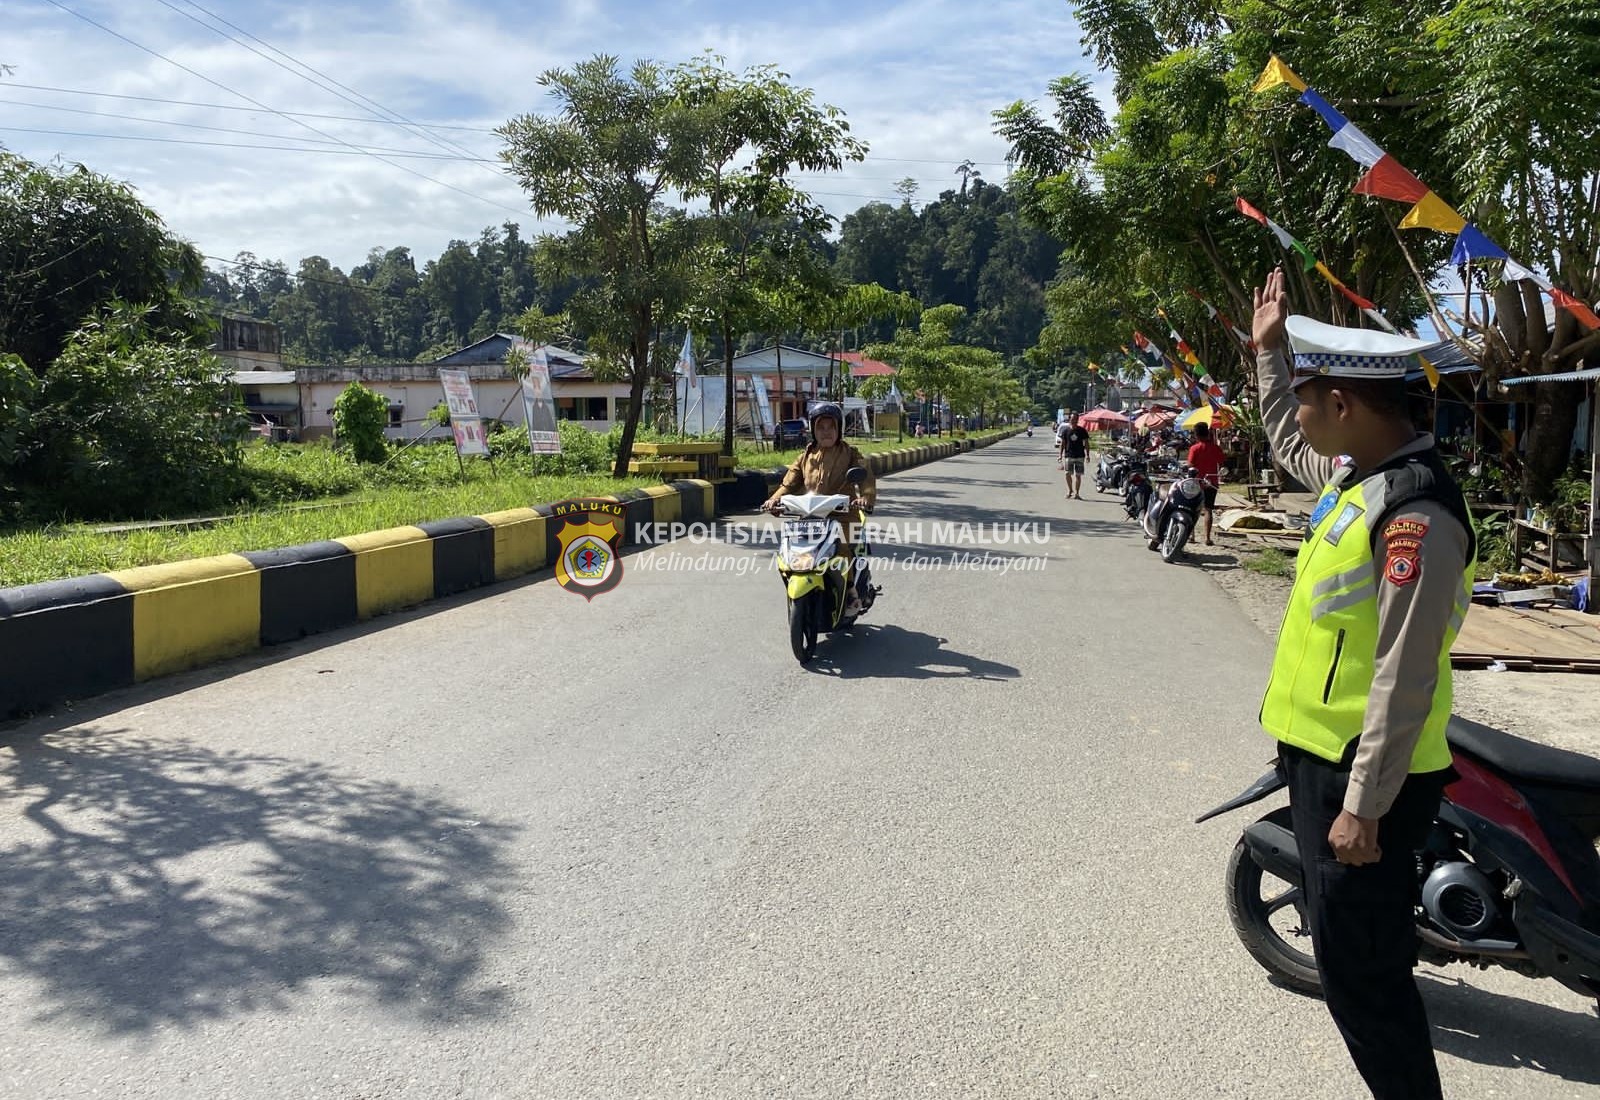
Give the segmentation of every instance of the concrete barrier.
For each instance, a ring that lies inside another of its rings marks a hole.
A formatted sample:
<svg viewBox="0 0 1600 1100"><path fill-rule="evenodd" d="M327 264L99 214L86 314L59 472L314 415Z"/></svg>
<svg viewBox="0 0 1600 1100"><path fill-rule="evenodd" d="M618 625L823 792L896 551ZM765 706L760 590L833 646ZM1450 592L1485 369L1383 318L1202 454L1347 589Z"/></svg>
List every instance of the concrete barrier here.
<svg viewBox="0 0 1600 1100"><path fill-rule="evenodd" d="M276 550L225 555L0 589L0 719L14 718L66 700L78 699L347 625L446 596L551 567L559 552L550 504L366 533ZM752 509L769 497L785 470L742 470L723 484L688 479L611 496L625 507L623 546L637 545L639 527L662 523L709 521L723 513ZM916 444L864 456L877 477L971 450L992 440Z"/></svg>

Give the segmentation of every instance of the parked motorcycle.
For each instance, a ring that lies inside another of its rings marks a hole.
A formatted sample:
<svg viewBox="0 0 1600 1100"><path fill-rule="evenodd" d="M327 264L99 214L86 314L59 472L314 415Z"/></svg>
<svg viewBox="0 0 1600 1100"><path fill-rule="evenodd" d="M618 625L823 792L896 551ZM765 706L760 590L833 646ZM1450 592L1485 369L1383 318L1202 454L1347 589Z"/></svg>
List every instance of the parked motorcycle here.
<svg viewBox="0 0 1600 1100"><path fill-rule="evenodd" d="M1103 452L1098 463L1093 477L1097 492L1115 491L1121 493L1132 463L1136 458L1133 452L1120 448Z"/></svg>
<svg viewBox="0 0 1600 1100"><path fill-rule="evenodd" d="M1154 490L1143 463L1135 462L1130 469L1123 486L1123 508L1129 519L1138 520L1143 516L1148 508Z"/></svg>
<svg viewBox="0 0 1600 1100"><path fill-rule="evenodd" d="M850 514L848 495L807 493L780 497L783 518L777 562L778 571L786 586L791 647L797 659L804 665L814 658L819 634L845 630L871 607L882 587L871 585L864 544L851 547L844 525ZM860 560L853 582L861 598L859 607L848 610L848 581L851 563ZM858 487L867 475L861 467L852 467L846 474L851 485Z"/></svg>
<svg viewBox="0 0 1600 1100"><path fill-rule="evenodd" d="M1600 796L1600 760L1530 742L1478 723L1453 716L1446 731L1458 779L1446 787L1428 842L1416 859L1420 903L1415 914L1420 959L1435 965L1461 962L1483 969L1500 966L1531 977L1550 977L1584 996L1600 998ZM1260 964L1290 987L1312 993L1321 992L1304 911L1302 864L1287 807L1271 812L1245 828L1230 857L1226 874L1230 919L1243 945ZM1199 823L1258 801L1286 786L1276 767L1238 796L1198 818Z"/></svg>
<svg viewBox="0 0 1600 1100"><path fill-rule="evenodd" d="M1194 467L1186 467L1182 476L1171 484L1164 496L1152 495L1144 512L1143 527L1151 550L1159 549L1163 560L1170 563L1179 556L1196 526L1202 510L1204 497L1204 486Z"/></svg>

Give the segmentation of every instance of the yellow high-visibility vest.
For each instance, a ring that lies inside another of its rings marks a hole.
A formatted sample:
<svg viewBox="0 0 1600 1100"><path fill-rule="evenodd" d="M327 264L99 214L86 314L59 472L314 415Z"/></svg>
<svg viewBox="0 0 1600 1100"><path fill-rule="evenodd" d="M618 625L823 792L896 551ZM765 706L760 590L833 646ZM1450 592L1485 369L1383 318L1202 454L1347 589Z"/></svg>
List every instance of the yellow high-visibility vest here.
<svg viewBox="0 0 1600 1100"><path fill-rule="evenodd" d="M1456 607L1441 643L1432 707L1412 757L1410 772L1430 772L1448 767L1452 758L1444 735L1453 701L1450 649L1468 610L1475 569L1472 530L1458 489L1431 452L1423 458L1387 468L1349 486L1342 484L1344 470L1323 490L1297 557L1296 577L1280 632L1271 677L1260 712L1260 724L1274 737L1330 761L1341 762L1350 743L1361 735L1373 682L1379 629L1374 544L1376 527L1406 503L1425 497L1438 500L1463 520L1469 539L1469 554Z"/></svg>

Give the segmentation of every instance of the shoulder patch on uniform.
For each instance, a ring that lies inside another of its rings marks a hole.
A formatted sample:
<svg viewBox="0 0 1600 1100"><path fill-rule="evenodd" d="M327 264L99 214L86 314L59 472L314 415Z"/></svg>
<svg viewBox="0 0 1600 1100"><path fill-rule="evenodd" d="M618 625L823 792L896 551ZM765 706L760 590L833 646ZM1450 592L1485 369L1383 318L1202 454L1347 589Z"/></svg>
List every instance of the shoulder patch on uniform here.
<svg viewBox="0 0 1600 1100"><path fill-rule="evenodd" d="M1393 520L1385 526L1383 534L1386 544L1396 539L1407 539L1420 541L1426 534L1429 529L1429 523L1423 520L1401 518Z"/></svg>
<svg viewBox="0 0 1600 1100"><path fill-rule="evenodd" d="M1388 524L1384 529L1385 579L1392 585L1403 586L1416 582L1421 577L1421 542L1429 526L1424 522L1409 520L1395 520Z"/></svg>

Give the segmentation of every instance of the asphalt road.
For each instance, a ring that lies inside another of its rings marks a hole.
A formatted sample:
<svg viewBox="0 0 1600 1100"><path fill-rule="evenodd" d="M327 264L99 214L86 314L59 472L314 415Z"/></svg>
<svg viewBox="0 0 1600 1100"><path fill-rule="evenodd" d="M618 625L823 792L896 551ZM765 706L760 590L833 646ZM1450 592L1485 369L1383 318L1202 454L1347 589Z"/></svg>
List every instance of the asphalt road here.
<svg viewBox="0 0 1600 1100"><path fill-rule="evenodd" d="M987 547L1044 564L1005 572L949 568L949 556L984 546L880 546L884 596L854 636L826 639L816 667L803 670L789 654L781 589L759 548L721 542L630 554L621 587L588 603L545 579L513 585L95 701L0 733L0 1095L8 1097L1249 1097L1346 1098L1364 1095L1321 1004L1274 987L1234 939L1224 908L1221 873L1245 813L1194 827L1192 818L1256 778L1272 750L1254 722L1270 644L1202 573L1216 558L1167 567L1141 547L1108 498L1065 501L1044 433L884 479L880 522L945 522L1050 524L1047 543ZM1549 983L1459 969L1422 972L1449 1096L1600 1097L1600 1022L1587 1002ZM649 567L672 553L722 569ZM918 553L945 567L887 567Z"/></svg>

